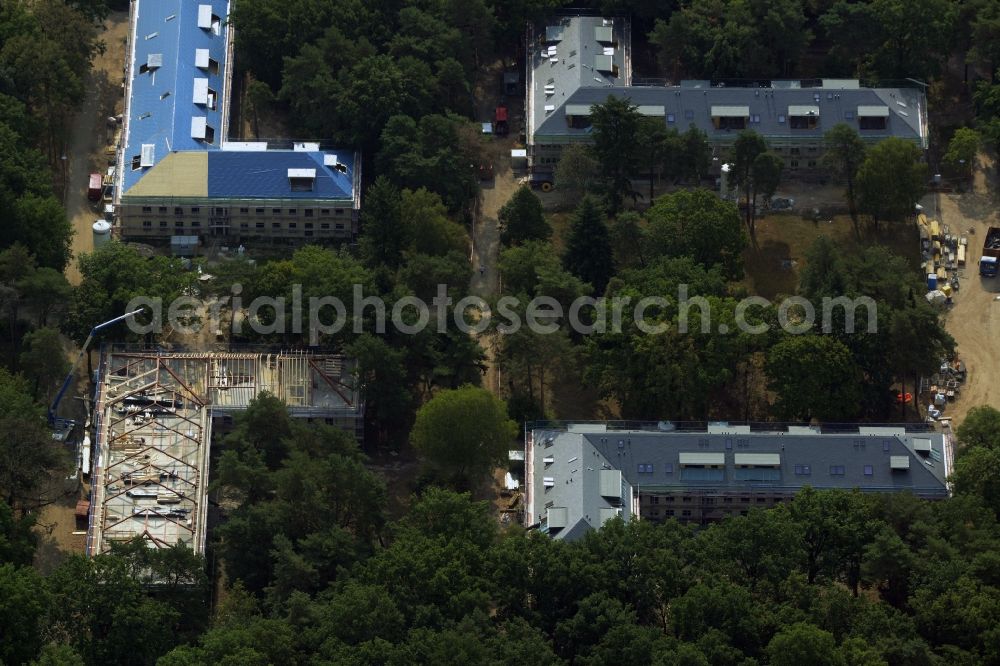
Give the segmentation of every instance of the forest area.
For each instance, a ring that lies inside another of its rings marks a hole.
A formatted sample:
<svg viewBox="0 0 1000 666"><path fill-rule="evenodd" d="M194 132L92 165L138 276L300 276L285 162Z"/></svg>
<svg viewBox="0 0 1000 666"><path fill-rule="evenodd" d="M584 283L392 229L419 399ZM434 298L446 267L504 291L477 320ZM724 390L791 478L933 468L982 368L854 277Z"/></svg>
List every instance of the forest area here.
<svg viewBox="0 0 1000 666"><path fill-rule="evenodd" d="M114 664L582 664L906 666L1000 664L1000 411L975 409L960 427L954 498L932 503L911 496L807 489L788 504L707 527L616 521L572 544L498 524L489 505L471 496L513 445L525 420L590 416L560 411L552 394L555 379L587 387L625 418L900 422L917 416L895 400L954 349L912 266L879 243L845 257L824 237L812 246L795 295L813 302L836 296L873 299L875 333L846 334L842 318L793 333L777 327L778 306L757 304L739 315L770 330L760 335L737 332L746 254L754 246L754 212L698 187L708 170L707 140L695 130L672 132L644 124L629 104L609 102L596 108L594 147L568 151L555 174L569 222L561 229L530 188L519 189L500 213L502 296L554 298L565 310L579 297L668 297L645 312L645 323L666 328L653 336L629 320L623 330L580 334L562 320L553 334L489 332L505 371L499 397L479 388L488 359L477 340L457 330L406 335L359 312L361 333L347 328L320 341L356 359L367 419L364 449L341 431L292 419L281 402L265 395L237 419L213 463L213 491L228 507L205 556L130 542L91 559L72 554L50 571L35 569L38 511L51 501L52 480L65 478L73 463L47 430L45 408L69 367L67 347L84 342L93 324L119 315L135 295L173 300L198 286L196 272L165 256L147 258L118 241L80 259L81 285L65 280L72 231L64 208L66 131L81 98L108 4L101 0L13 0L0 7L0 365L0 664ZM237 65L251 80L246 97L253 113L279 113L296 133L359 148L366 161L360 239L355 247L308 246L271 260L220 263L202 296L221 299L240 283L245 303L259 296L336 296L349 305L354 284L390 303L407 295L430 301L440 283L459 301L471 278L469 227L480 185L473 166L487 149L474 122L476 84L485 68L517 63L525 25L565 6L560 0L242 0L233 4ZM686 0L605 0L581 3L606 14L629 13L644 62L665 78L859 77L868 82L914 78L928 83L932 114L943 113L938 152L945 169L965 170L978 149L1000 145L1000 4L987 0ZM859 238L877 237L878 226L902 224L927 185L924 157L891 142L860 149L853 135L829 133L827 170L843 182ZM747 195L769 199L782 175L757 136L746 133L736 163ZM390 451L424 463L405 511L390 510L392 489L370 462ZM713 327L679 333L679 286L711 305ZM630 180L653 173L678 187L639 213ZM233 343L302 346L302 336L245 332ZM747 385L766 386L768 400L748 401Z"/></svg>
<svg viewBox="0 0 1000 666"><path fill-rule="evenodd" d="M279 401L262 399L238 419L214 483L237 507L222 528L209 557L225 559L229 586L211 612L204 563L184 548L152 549L125 543L91 559L74 555L45 577L30 567L34 533L0 503L0 628L0 657L4 662L61 665L123 663L173 665L216 664L616 664L832 666L976 665L996 663L999 614L1000 495L994 473L1000 463L1000 412L991 408L975 409L957 432L962 445L955 475L955 497L930 503L909 495L804 489L791 502L700 529L668 521L613 521L572 544L514 527L500 529L487 504L443 487L426 486L401 519L387 520L385 482L366 469L356 443L338 431L290 419Z"/></svg>

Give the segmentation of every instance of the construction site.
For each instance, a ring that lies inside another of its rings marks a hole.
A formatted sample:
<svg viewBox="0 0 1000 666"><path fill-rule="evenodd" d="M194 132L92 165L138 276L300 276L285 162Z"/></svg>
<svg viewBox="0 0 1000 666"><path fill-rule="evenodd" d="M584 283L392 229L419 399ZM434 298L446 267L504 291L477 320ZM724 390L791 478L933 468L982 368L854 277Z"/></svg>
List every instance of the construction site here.
<svg viewBox="0 0 1000 666"><path fill-rule="evenodd" d="M223 428L259 394L267 392L283 400L294 417L320 421L362 436L364 410L353 376L353 362L339 355L298 351L264 352L202 352L180 353L112 347L103 351L97 379L94 416L95 456L91 473L91 492L86 549L89 556L108 551L111 543L142 537L153 547L168 547L181 543L200 553L205 549L209 466L213 429Z"/></svg>

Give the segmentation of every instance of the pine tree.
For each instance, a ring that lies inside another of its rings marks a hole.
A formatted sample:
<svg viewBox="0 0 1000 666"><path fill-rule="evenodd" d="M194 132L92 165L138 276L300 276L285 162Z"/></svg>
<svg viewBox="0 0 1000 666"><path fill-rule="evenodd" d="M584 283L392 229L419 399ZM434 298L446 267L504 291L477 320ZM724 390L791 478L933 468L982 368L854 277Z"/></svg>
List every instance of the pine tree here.
<svg viewBox="0 0 1000 666"><path fill-rule="evenodd" d="M508 246L520 245L529 240L546 240L552 235L552 229L545 219L541 202L528 186L521 186L500 210L498 216L501 229L501 241Z"/></svg>
<svg viewBox="0 0 1000 666"><path fill-rule="evenodd" d="M603 215L592 197L587 196L582 200L573 217L563 259L563 263L567 270L594 287L594 294L603 294L608 283L614 272L611 244L608 229Z"/></svg>
<svg viewBox="0 0 1000 666"><path fill-rule="evenodd" d="M392 269L398 267L402 260L402 253L408 242L407 229L402 220L401 209L401 196L399 191L385 176L379 176L369 188L365 198L365 206L361 219L361 234L360 243L362 256L366 265L373 268L384 265Z"/></svg>

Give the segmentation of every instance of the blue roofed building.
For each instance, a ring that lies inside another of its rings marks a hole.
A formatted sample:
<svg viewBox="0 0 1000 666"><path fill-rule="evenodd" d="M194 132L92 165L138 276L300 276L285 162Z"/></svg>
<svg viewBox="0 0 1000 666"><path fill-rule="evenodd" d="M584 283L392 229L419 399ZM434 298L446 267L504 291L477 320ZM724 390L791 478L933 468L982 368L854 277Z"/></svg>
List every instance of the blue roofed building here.
<svg viewBox="0 0 1000 666"><path fill-rule="evenodd" d="M607 424L583 423L555 427L544 425L527 431L525 450L524 525L544 531L558 539L574 540L614 517L660 521L672 519L687 523L704 524L790 501L802 488L857 490L876 493L909 492L926 500L949 497L947 478L952 469L953 445L949 435L920 428L859 426L855 427L788 426L766 425L767 430L726 423L712 423L697 429L681 430L666 422L645 428L617 429Z"/></svg>
<svg viewBox="0 0 1000 666"><path fill-rule="evenodd" d="M319 142L282 140L261 141L229 140L234 34L228 22L229 0L132 0L123 123L115 170L114 191L116 231L120 236L136 240L194 236L227 244L264 240L295 242L353 239L357 233L361 169L360 155L354 150L328 147Z"/></svg>

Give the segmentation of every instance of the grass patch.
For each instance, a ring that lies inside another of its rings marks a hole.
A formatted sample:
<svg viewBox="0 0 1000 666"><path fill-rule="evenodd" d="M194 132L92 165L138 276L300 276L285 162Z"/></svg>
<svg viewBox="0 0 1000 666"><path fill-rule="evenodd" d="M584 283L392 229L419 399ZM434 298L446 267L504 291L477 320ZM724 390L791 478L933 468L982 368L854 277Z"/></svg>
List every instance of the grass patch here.
<svg viewBox="0 0 1000 666"><path fill-rule="evenodd" d="M920 268L919 239L915 223L883 223L877 235L865 225L862 229L862 240L857 239L849 216L836 216L831 220L816 221L789 214L775 214L757 220L757 248L751 247L744 252L746 275L742 283L752 293L771 299L783 294L794 294L797 290L800 274L806 264L806 253L816 239L827 235L846 256L872 245L884 245L894 253L905 258L915 271Z"/></svg>

